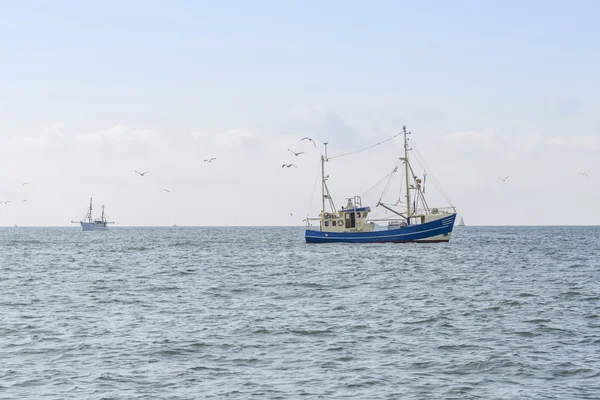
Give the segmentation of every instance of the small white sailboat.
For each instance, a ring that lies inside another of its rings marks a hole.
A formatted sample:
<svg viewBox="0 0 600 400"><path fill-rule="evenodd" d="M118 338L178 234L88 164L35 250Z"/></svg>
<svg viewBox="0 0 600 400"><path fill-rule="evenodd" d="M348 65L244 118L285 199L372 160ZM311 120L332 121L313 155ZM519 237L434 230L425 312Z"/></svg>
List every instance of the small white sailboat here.
<svg viewBox="0 0 600 400"><path fill-rule="evenodd" d="M84 218L80 221L72 221L72 223L80 223L82 231L108 231L108 224L113 224L115 223L106 219L104 208L106 207L103 205L101 206L102 212L100 218L93 219L92 214L93 207L92 204L92 198L90 198L90 203L89 208Z"/></svg>
<svg viewBox="0 0 600 400"><path fill-rule="evenodd" d="M465 219L461 216L460 220L457 226L464 227L465 225L464 220Z"/></svg>

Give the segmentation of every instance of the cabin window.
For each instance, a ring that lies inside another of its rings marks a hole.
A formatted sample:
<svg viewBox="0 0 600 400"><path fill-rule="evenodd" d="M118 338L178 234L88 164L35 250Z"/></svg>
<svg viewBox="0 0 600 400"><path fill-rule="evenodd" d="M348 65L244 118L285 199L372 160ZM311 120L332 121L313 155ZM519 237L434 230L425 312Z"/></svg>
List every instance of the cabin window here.
<svg viewBox="0 0 600 400"><path fill-rule="evenodd" d="M356 215L357 218L360 218L361 217L361 213L359 212L357 212Z"/></svg>
<svg viewBox="0 0 600 400"><path fill-rule="evenodd" d="M338 221L338 226L343 226L344 222L341 220Z"/></svg>
<svg viewBox="0 0 600 400"><path fill-rule="evenodd" d="M325 221L324 224L327 228L329 225L329 221Z"/></svg>

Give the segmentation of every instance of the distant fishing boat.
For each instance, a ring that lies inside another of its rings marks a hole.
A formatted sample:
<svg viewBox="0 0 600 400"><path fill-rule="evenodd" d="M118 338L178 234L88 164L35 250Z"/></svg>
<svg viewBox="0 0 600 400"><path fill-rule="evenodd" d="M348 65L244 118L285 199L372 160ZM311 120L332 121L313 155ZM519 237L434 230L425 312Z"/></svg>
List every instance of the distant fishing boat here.
<svg viewBox="0 0 600 400"><path fill-rule="evenodd" d="M82 231L108 231L108 224L115 224L107 220L105 214L105 207L103 204L101 207L102 212L100 218L93 219L92 214L93 207L92 206L92 198L90 198L90 203L89 208L84 218L80 221L72 221L72 223L80 223Z"/></svg>
<svg viewBox="0 0 600 400"><path fill-rule="evenodd" d="M465 225L464 220L465 219L461 216L460 220L457 226L464 227Z"/></svg>
<svg viewBox="0 0 600 400"><path fill-rule="evenodd" d="M319 217L307 218L307 228L305 232L305 239L307 243L330 243L335 242L358 243L405 242L449 242L456 216L456 208L452 206L445 208L430 208L425 198L425 185L426 172L422 180L416 176L410 164L409 159L408 133L404 125L403 129L404 145L404 155L399 160L392 172L385 177L390 179L376 207L380 207L396 215L393 219L386 218L382 220L370 219L371 207L363 206L361 196L356 196L346 199L348 204L340 209L336 209L329 191L327 183L329 176L325 174L325 163L331 160L327 155L327 143L325 143L325 154L321 156L322 198L322 210ZM404 163L405 195L404 201L399 198L395 204L385 204L381 202L393 175L397 173L400 161ZM375 221L388 221L387 230L376 230ZM313 228L310 221L319 221L318 227ZM327 200L330 211L325 210ZM386 140L390 140L400 134ZM354 152L343 154L348 155Z"/></svg>

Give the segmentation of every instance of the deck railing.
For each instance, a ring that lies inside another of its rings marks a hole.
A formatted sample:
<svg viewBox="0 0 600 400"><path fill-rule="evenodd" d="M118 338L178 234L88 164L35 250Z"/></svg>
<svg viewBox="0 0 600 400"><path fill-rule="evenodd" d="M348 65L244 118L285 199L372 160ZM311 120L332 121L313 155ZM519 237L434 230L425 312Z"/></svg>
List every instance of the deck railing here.
<svg viewBox="0 0 600 400"><path fill-rule="evenodd" d="M456 213L456 208L454 207L433 207L428 209L422 208L418 208L415 210L413 210L414 215L432 214L445 213Z"/></svg>

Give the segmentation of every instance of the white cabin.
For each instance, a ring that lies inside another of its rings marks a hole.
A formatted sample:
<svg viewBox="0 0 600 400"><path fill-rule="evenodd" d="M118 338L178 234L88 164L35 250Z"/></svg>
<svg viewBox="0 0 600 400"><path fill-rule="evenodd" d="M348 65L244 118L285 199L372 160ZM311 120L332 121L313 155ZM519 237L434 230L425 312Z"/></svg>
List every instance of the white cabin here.
<svg viewBox="0 0 600 400"><path fill-rule="evenodd" d="M320 225L321 231L328 232L372 232L375 228L375 223L366 221L371 210L370 207L363 207L359 196L354 196L356 197L347 199L347 205L336 213L325 212L320 214Z"/></svg>

